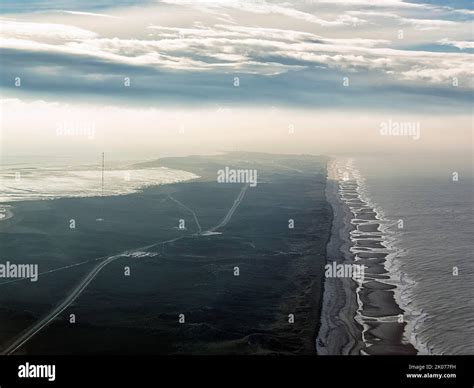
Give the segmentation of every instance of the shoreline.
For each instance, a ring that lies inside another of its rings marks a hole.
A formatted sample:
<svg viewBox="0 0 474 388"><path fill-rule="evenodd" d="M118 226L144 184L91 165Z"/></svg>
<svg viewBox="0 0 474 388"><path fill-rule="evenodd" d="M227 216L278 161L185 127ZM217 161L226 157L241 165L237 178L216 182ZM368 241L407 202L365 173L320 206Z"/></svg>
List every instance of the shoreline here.
<svg viewBox="0 0 474 388"><path fill-rule="evenodd" d="M320 331L316 343L317 353L322 355L393 354L416 354L417 350L405 338L405 328L407 324L403 319L404 312L397 301L398 286L389 281L392 277L386 267L394 253L389 250L377 211L364 199L359 186L359 173L348 160L333 159L328 164L328 177L326 191L326 196L333 209L333 222L330 241L327 246L327 263L357 264L365 266L365 277L358 282L350 278L331 278L325 279Z"/></svg>
<svg viewBox="0 0 474 388"><path fill-rule="evenodd" d="M324 281L324 288L320 327L316 342L317 354L322 355L342 355L357 354L360 349L359 339L362 333L362 329L355 320L346 318L354 316L357 306L357 301L355 296L356 286L352 279L336 278L331 278ZM336 179L335 159L328 162L328 163L326 190L326 198L332 207L333 215L330 238L327 247L327 263L330 264L334 261L344 263L352 263L350 256L350 241L348 237L351 229L349 210L344 208L338 194L338 186Z"/></svg>

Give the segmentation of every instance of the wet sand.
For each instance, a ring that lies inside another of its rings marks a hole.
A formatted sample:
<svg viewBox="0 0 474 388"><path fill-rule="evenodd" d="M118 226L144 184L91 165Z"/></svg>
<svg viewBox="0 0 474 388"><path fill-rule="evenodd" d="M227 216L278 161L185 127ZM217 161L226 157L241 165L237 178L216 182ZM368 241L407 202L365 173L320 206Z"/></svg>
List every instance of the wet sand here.
<svg viewBox="0 0 474 388"><path fill-rule="evenodd" d="M326 192L327 200L332 206L334 215L331 239L327 247L328 262L359 264L364 266L364 278L359 283L351 278L326 278L321 327L317 342L318 354L366 354L370 355L385 354L417 354L416 349L404 338L404 329L407 323L403 321L403 310L397 305L395 297L396 285L389 283L390 275L384 266L390 251L384 243L384 237L376 211L360 198L356 176L358 171L353 172L350 179L340 177L341 164L333 160L328 167L328 180ZM351 165L346 168L350 171Z"/></svg>
<svg viewBox="0 0 474 388"><path fill-rule="evenodd" d="M356 295L356 284L352 279L342 278L331 278L325 280L325 285L321 318L321 325L317 341L317 354L322 355L333 355L358 354L363 347L363 343L361 342L363 327L353 319L358 306ZM356 228L351 223L352 215L349 211L348 206L344 207L339 195L335 168L328 164L328 178L326 186L326 199L331 205L333 212L333 218L331 236L327 246L327 259L329 264L333 261L343 263L353 263L353 256L350 252L351 242L348 235Z"/></svg>

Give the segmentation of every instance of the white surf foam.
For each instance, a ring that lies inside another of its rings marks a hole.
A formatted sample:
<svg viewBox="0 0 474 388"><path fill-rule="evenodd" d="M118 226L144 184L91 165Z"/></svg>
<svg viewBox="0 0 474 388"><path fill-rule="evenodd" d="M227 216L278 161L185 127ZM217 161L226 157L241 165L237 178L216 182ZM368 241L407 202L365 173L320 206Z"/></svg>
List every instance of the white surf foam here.
<svg viewBox="0 0 474 388"><path fill-rule="evenodd" d="M374 233L383 236L378 240L385 248L367 248L361 249L354 246L349 249L356 255L361 252L388 253L383 264L388 273L389 279L377 280L395 286L394 291L395 301L404 311L404 320L407 324L405 328L404 337L405 342L413 344L420 354L431 354L431 350L425 344L420 341L417 330L427 315L413 307L413 289L416 284L401 268L400 261L405 252L398 245L401 235L392 229L396 222L386 219L383 209L371 200L365 179L355 165L355 159L341 159L336 161L337 165L336 170L338 174L339 192L341 199L354 211L354 217L350 222L355 225L378 223L380 232ZM365 316L363 302L359 296L366 278L358 284L356 291L358 306L355 319L363 328L362 339L370 347L370 342L366 340L365 335L369 327L364 321L368 320L372 321L391 322L397 320L397 316L388 316L375 318ZM358 219L355 214L361 209L373 210L376 221ZM350 238L354 245L359 239L359 234L370 235L370 233L353 231ZM371 276L367 273L367 279L372 280ZM357 196L353 197L355 192Z"/></svg>

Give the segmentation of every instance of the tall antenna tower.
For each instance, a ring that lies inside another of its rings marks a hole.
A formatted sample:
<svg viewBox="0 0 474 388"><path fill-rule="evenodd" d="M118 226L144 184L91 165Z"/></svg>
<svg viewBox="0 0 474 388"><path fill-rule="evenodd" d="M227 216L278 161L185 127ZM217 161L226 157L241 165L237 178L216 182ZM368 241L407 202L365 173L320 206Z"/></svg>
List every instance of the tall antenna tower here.
<svg viewBox="0 0 474 388"><path fill-rule="evenodd" d="M95 220L99 222L104 221L103 214L103 204L104 198L103 200L104 194L104 181L105 161L105 152L102 152L102 160L101 179L101 207L100 209L101 217L100 217Z"/></svg>
<svg viewBox="0 0 474 388"><path fill-rule="evenodd" d="M102 152L102 178L101 176L102 186L101 195L103 198L104 190L104 179L105 161L105 152Z"/></svg>

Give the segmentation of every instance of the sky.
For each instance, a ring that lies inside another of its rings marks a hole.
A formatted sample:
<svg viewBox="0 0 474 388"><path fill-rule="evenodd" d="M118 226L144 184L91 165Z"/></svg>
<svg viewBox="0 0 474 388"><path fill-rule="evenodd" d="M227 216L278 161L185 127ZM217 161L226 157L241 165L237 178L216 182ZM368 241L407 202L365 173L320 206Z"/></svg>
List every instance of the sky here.
<svg viewBox="0 0 474 388"><path fill-rule="evenodd" d="M91 157L104 149L124 158L240 150L316 153L390 151L472 150L473 54L473 7L470 1L331 0L271 1L260 0L70 1L3 1L0 7L0 81L2 117L1 148L3 155L30 155L35 152L56 155L84 154ZM381 135L381 129L387 125L419 127L420 137Z"/></svg>

